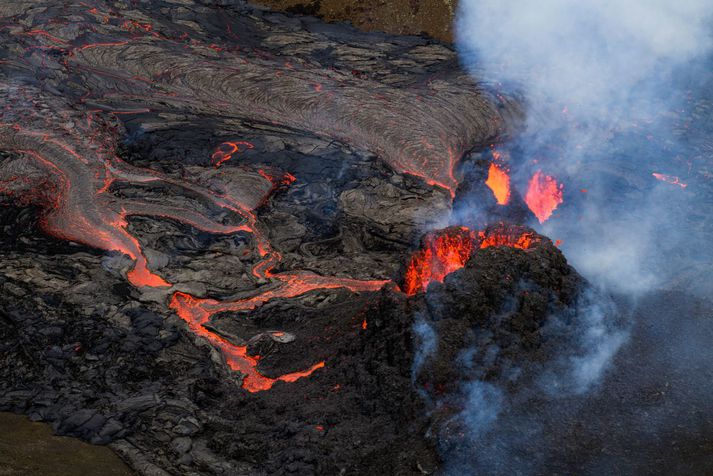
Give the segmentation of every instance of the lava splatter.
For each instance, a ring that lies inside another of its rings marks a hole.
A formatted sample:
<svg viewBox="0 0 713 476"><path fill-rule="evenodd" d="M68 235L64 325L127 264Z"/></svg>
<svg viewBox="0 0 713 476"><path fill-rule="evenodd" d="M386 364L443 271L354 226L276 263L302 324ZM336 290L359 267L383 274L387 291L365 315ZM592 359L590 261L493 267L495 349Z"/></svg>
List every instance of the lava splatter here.
<svg viewBox="0 0 713 476"><path fill-rule="evenodd" d="M559 205L563 203L563 185L558 183L554 177L543 174L541 171L537 171L530 179L527 192L525 196L525 202L541 224L548 220Z"/></svg>
<svg viewBox="0 0 713 476"><path fill-rule="evenodd" d="M675 176L658 173L655 172L651 174L658 180L674 185L676 185L684 189L689 185L681 181L679 177Z"/></svg>
<svg viewBox="0 0 713 476"><path fill-rule="evenodd" d="M499 205L506 205L510 199L510 178L508 173L505 168L494 163L491 162L488 173L488 177L485 183L492 191Z"/></svg>
<svg viewBox="0 0 713 476"><path fill-rule="evenodd" d="M425 291L430 283L435 281L442 282L447 275L463 267L476 249L483 249L491 247L503 246L525 250L530 249L537 241L533 233L521 231L518 229L500 225L481 231L470 230L466 227L451 227L428 234L423 240L423 245L420 250L413 254L408 264L404 275L403 290L406 294L412 295L421 291Z"/></svg>

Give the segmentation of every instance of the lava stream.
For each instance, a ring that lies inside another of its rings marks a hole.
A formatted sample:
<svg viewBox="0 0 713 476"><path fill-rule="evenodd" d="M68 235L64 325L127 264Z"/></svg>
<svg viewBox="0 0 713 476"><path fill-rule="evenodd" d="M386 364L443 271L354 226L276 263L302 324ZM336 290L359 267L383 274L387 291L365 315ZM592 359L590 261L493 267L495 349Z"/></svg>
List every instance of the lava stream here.
<svg viewBox="0 0 713 476"><path fill-rule="evenodd" d="M308 369L272 378L262 376L257 369L258 357L247 355L246 347L234 344L203 327L214 313L225 311L236 311L253 309L272 299L293 297L318 289L346 288L355 291L376 291L389 281L362 281L351 279L325 277L303 272L274 273L270 270L282 259L258 228L253 209L261 203L280 185L288 185L296 179L290 174L277 175L260 170L259 174L272 184L264 196L256 194L254 203L241 203L238 199L226 194L219 194L198 184L164 175L155 171L137 168L125 163L115 156L113 138L92 134L91 139L103 145L103 155L82 145L86 135L81 131L66 131L66 139L0 120L0 136L8 139L6 149L18 154L17 165L8 160L0 170L0 192L21 199L38 201L44 208L41 224L44 231L58 238L78 242L98 249L122 252L134 261L133 268L127 272L127 280L136 287L168 288L172 284L151 271L140 242L127 229L127 217L137 215L170 218L214 234L250 233L261 260L253 267L253 275L259 279L273 281L268 289L246 299L223 303L212 300L196 298L184 293L174 293L169 304L195 333L205 338L223 353L229 366L245 375L243 387L250 392L269 389L277 381L292 382L324 366L324 362L318 362ZM234 213L243 219L237 226L225 225L198 211L165 204L118 197L111 194L110 187L115 181L142 184L162 182L190 192L195 197ZM39 180L33 175L13 175L14 171L44 175L47 179ZM85 122L93 132L99 125L98 119ZM42 125L42 117L36 116L37 126Z"/></svg>
<svg viewBox="0 0 713 476"><path fill-rule="evenodd" d="M243 151L248 149L252 149L255 147L252 143L245 141L240 141L236 142L225 142L219 145L216 151L211 156L211 160L213 165L218 168L225 162L231 159L233 154L241 152L240 146L244 147Z"/></svg>
<svg viewBox="0 0 713 476"><path fill-rule="evenodd" d="M245 376L242 385L247 391L254 392L268 390L278 381L292 382L300 378L308 376L315 370L326 366L323 361L315 364L307 370L290 373L274 378L263 376L258 370L259 356L248 355L247 346L234 344L217 334L208 330L204 326L214 314L227 311L236 311L252 310L270 300L278 298L292 298L317 289L326 289L345 288L355 292L364 291L377 291L390 281L362 281L344 278L325 277L306 273L294 273L272 274L267 271L264 273L282 282L280 286L249 298L234 301L222 302L211 299L199 299L185 293L178 292L173 295L170 306L188 325L193 332L205 338L221 351L231 369L241 372Z"/></svg>

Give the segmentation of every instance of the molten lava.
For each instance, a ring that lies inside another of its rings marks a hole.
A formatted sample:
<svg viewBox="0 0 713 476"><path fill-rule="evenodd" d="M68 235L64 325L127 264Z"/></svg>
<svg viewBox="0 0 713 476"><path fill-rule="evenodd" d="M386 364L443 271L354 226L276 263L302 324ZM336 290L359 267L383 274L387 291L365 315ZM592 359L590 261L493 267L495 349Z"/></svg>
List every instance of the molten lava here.
<svg viewBox="0 0 713 476"><path fill-rule="evenodd" d="M225 142L219 145L216 151L211 156L211 163L217 168L221 166L225 162L231 159L233 154L241 152L240 146L244 146L244 150L249 149L253 149L254 145L246 141L240 141L238 142Z"/></svg>
<svg viewBox="0 0 713 476"><path fill-rule="evenodd" d="M442 282L445 276L461 268L466 264L474 250L498 246L505 246L525 250L529 249L539 241L533 233L503 226L499 226L488 230L476 232L465 227L457 227L449 228L435 232L426 236L423 241L423 247L412 256L405 271L403 290L406 294L413 295L421 291L425 291L430 283L434 281Z"/></svg>
<svg viewBox="0 0 713 476"><path fill-rule="evenodd" d="M188 180L179 180L152 170L132 167L114 155L114 144L110 137L93 136L94 140L105 145L106 154L98 154L87 147L75 149L61 137L2 122L2 110L0 110L0 136L12 137L15 152L47 176L45 181L31 180L31 176L0 182L0 192L11 196L44 197L45 210L40 223L44 231L58 238L79 242L96 248L121 252L134 260L134 266L126 275L130 283L138 287L169 288L172 284L151 271L140 241L127 230L127 217L139 215L169 218L192 226L197 229L214 234L250 233L259 259L251 273L261 281L272 281L271 285L244 299L225 302L197 298L182 292L174 293L169 304L194 333L206 339L222 352L229 367L244 374L243 388L251 392L269 389L278 381L291 382L309 375L326 364L321 361L306 369L271 378L262 375L258 370L259 356L248 355L246 347L231 342L205 327L216 312L253 309L273 299L295 297L313 290L343 288L355 291L376 291L389 282L384 280L362 281L352 279L322 276L300 271L273 273L272 269L282 258L259 229L253 210L265 199L256 195L254 203L244 203L229 194L220 194ZM114 197L110 192L110 185L117 182L138 183L165 183L184 190L197 199L230 212L243 219L238 225L224 225L211 216L193 210L160 203ZM274 174L259 170L260 175L273 184L267 194L273 193L277 185L288 185L296 179L288 173ZM84 131L75 127L64 134L81 146ZM237 146L223 149L228 154L237 151ZM86 121L87 127L96 127L98 121Z"/></svg>
<svg viewBox="0 0 713 476"><path fill-rule="evenodd" d="M388 283L382 280L365 281L321 276L301 271L271 272L281 259L258 226L254 211L261 201L243 203L244 199L189 176L181 178L125 163L115 155L122 127L114 116L149 112L184 115L189 110L201 117L215 117L218 123L239 119L303 130L333 140L346 141L360 149L378 152L394 170L420 177L454 195L458 182L453 174L467 144L475 144L495 131L480 127L484 120L500 122L500 113L484 116L484 97L469 86L456 94L435 93L422 98L417 89L390 86L357 74L358 81L340 82L324 74L324 67L307 62L282 66L255 49L245 53L232 41L219 45L198 34L188 33L184 25L146 22L142 10L131 10L130 17L80 2L66 2L53 14L7 17L0 27L3 49L19 53L0 57L0 62L23 72L16 80L0 79L0 148L18 157L6 162L24 172L19 178L12 167L0 168L0 192L14 197L49 196L43 203L42 229L53 236L102 250L122 252L135 262L126 277L133 285L173 292L172 283L152 270L139 240L131 233L126 219L134 215L167 218L213 234L251 234L258 261L251 268L256 282L271 282L244 299L222 302L175 292L169 304L196 334L206 339L221 351L230 367L244 373L243 387L252 392L269 388L277 381L292 382L325 365L320 361L308 369L272 378L264 377L257 369L259 357L248 355L244 346L230 342L204 326L216 312L254 309L272 299L291 298L316 289L346 288L355 291L375 291ZM181 208L172 201L148 201L117 195L112 185L164 186L206 206ZM434 271L441 277L466 262L471 250L460 250L471 241L464 236L461 243L442 239L434 254ZM210 155L215 168L254 146L245 142L224 142ZM274 187L287 186L296 179L291 175L259 171ZM57 94L55 86L41 84L49 71L53 81L65 81L67 96ZM227 225L203 209L229 214L237 225ZM446 121L457 107L460 111L459 121ZM50 31L38 28L51 15ZM231 39L238 39L227 25ZM221 85L218 93L210 85ZM320 84L314 89L303 85Z"/></svg>
<svg viewBox="0 0 713 476"><path fill-rule="evenodd" d="M531 248L536 241L535 237L532 233L526 232L519 234L512 234L504 231L489 233L482 231L477 234L481 240L479 247L481 250L489 247L502 246L526 250Z"/></svg>
<svg viewBox="0 0 713 476"><path fill-rule="evenodd" d="M307 370L290 373L274 378L264 376L257 370L260 356L252 356L247 353L247 346L234 344L216 333L207 329L204 325L209 324L211 316L217 313L229 311L235 312L255 309L266 302L278 298L292 298L317 289L329 289L344 288L354 291L377 291L389 281L362 281L345 278L324 277L305 272L272 274L268 268L260 271L257 265L252 272L263 278L271 278L282 282L280 286L245 299L223 302L211 299L200 299L181 292L174 293L169 306L183 319L194 333L204 338L220 350L230 368L240 372L245 376L242 385L247 391L254 392L268 390L278 381L293 382L300 378L308 376L316 370L325 366L323 361L315 364Z"/></svg>
<svg viewBox="0 0 713 476"><path fill-rule="evenodd" d="M544 175L541 171L537 171L530 180L527 192L525 198L525 202L538 219L541 224L548 220L554 211L563 201L563 185L557 183L556 179L548 175Z"/></svg>
<svg viewBox="0 0 713 476"><path fill-rule="evenodd" d="M492 191L499 205L505 205L509 202L510 196L510 178L507 171L494 163L491 163L489 169L488 177L485 183Z"/></svg>
<svg viewBox="0 0 713 476"><path fill-rule="evenodd" d="M404 281L404 293L413 294L421 290L425 290L430 282L435 281L442 282L446 275L463 267L469 258L475 245L475 234L466 227L445 229L443 233L427 235L424 240L424 247L413 255L406 270Z"/></svg>

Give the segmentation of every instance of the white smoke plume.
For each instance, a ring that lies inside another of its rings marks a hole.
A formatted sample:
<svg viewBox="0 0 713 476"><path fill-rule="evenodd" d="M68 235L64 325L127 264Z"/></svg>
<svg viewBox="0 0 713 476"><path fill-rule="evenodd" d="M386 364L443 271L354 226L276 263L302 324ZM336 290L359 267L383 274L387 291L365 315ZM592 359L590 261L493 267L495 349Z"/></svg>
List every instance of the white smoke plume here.
<svg viewBox="0 0 713 476"><path fill-rule="evenodd" d="M566 104L572 114L588 119L617 120L616 112L609 107L618 104L622 114L632 117L646 112L631 110L639 97L645 97L636 88L655 76L670 74L672 69L708 52L713 44L710 28L710 17L713 12L713 3L707 0L583 0L579 1L565 0L465 0L460 3L456 26L457 45L463 54L466 66L486 72L487 77L519 84L536 107L556 103Z"/></svg>
<svg viewBox="0 0 713 476"><path fill-rule="evenodd" d="M521 155L512 165L513 182L521 187L534 170L542 168L565 184L566 196L562 209L540 229L551 237L564 239L565 255L581 273L603 291L636 296L668 284L687 267L685 248L700 262L713 263L705 237L694 233L685 217L702 213L692 211L689 190L651 178L652 172L678 173L686 160L673 160L690 152L673 130L677 120L672 112L685 110L685 95L713 49L713 0L460 0L455 29L456 44L464 67L479 79L489 81L504 92L518 91L527 106L525 129L514 145ZM447 455L446 474L514 474L540 473L537 466L548 451L543 448L536 456L509 449L537 446L538 419L530 416L521 421L516 403L504 398L484 398L501 393L481 382L473 382L468 389L461 418L467 425L480 451L473 453L473 447ZM586 295L576 317L577 335L571 344L580 350L576 357L564 357L541 377L540 388L520 389L550 399L548 405L555 410L569 396L591 393L627 338L627 332L612 325L613 304L592 294ZM589 182L586 200L577 195L584 176ZM701 279L707 284L700 289L713 289L713 277L709 274ZM577 203L569 211L568 200ZM622 196L612 196L620 188ZM641 147L649 141L656 145Z"/></svg>
<svg viewBox="0 0 713 476"><path fill-rule="evenodd" d="M673 226L670 217L672 211L671 194L682 192L668 184L656 184L651 172L669 172L679 165L673 160L676 155L685 156L671 130L672 112L684 109L682 80L695 62L704 59L713 49L712 21L713 3L709 0L482 0L461 0L456 21L456 44L464 66L477 76L498 83L506 91L519 90L527 104L526 130L519 145L530 170L513 170L514 174L530 174L535 160L565 183L567 193L575 194L566 178L591 176L590 203L579 206L578 215L551 219L543 231L564 241L567 256L586 277L597 279L599 284L630 292L646 291L670 278L671 263L658 260L656 255L690 239L680 223ZM645 172L647 191L633 196L624 213L607 208L615 185L595 173L605 167L613 171L631 167ZM660 144L659 150L646 152L613 144L614 138L636 133ZM672 225L663 231L661 223Z"/></svg>

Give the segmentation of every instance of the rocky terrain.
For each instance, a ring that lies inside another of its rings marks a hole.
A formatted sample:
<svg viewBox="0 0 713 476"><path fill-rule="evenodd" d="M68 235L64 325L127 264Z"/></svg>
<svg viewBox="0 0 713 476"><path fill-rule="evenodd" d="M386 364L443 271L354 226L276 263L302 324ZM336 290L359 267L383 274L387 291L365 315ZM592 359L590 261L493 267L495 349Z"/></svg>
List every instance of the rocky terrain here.
<svg viewBox="0 0 713 476"><path fill-rule="evenodd" d="M289 13L312 15L329 22L348 22L360 29L368 31L379 31L401 35L408 34L415 35L424 34L443 41L452 41L452 24L457 8L457 0L394 0L387 2L375 0L356 2L345 0L258 0L251 3L267 7L273 10L285 11Z"/></svg>
<svg viewBox="0 0 713 476"><path fill-rule="evenodd" d="M392 280L418 238L448 212L457 184L455 168L465 150L485 146L517 124L517 106L458 72L453 51L425 39L387 37L254 10L241 4L99 2L95 5L19 2L3 5L2 93L4 98L1 126L3 212L3 345L2 408L53 423L56 432L110 445L140 473L358 473L385 466L403 474L437 466L435 451L423 437L422 403L411 389L409 316L381 339L378 322L368 327L378 289L398 289Z"/></svg>
<svg viewBox="0 0 713 476"><path fill-rule="evenodd" d="M56 432L113 448L138 474L462 474L476 467L486 474L624 472L706 472L713 429L704 389L683 384L687 373L662 357L710 333L709 303L692 295L706 289L706 262L684 249L674 270L667 293L652 293L635 302L592 286L573 269L554 241L531 228L539 224L521 184L528 182L516 143L525 108L515 93L463 73L454 50L429 38L359 32L345 25L258 9L238 1L178 0L145 1L107 0L91 2L11 2L0 4L0 277L0 408L51 423ZM604 160L590 164L590 175L567 178L567 188L554 186L561 206L557 213L573 224L590 197L606 197L615 212L652 185L651 172ZM688 180L700 211L709 201L709 141L694 133L708 118L707 99L693 98L688 133L697 150ZM489 182L494 164L513 171L513 187L503 205ZM600 388L588 363L610 360L618 350L615 367ZM581 192L600 176L618 185L621 195L605 189ZM693 212L680 218L703 234L710 225ZM646 416L654 414L660 432L640 433ZM506 415L498 431L481 436L495 415ZM707 376L704 354L690 364ZM672 326L678 309L691 318ZM636 136L635 148L650 140Z"/></svg>

